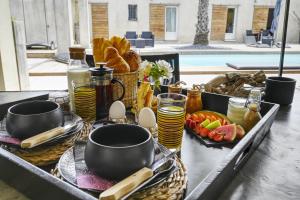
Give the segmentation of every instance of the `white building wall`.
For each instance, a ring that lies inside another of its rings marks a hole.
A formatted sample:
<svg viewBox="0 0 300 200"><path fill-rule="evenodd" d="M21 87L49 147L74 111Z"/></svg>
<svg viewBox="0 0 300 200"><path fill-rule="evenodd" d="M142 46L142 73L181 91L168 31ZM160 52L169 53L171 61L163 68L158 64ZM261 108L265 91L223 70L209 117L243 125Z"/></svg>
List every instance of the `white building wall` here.
<svg viewBox="0 0 300 200"><path fill-rule="evenodd" d="M245 35L246 30L250 29L251 31L252 27L252 23L253 15L254 8L253 1L235 0L211 0L210 3L210 7L209 18L211 21L212 17L212 9L213 5L220 5L236 7L237 11L236 23L235 28L235 35L236 41L243 41L244 33ZM211 28L211 24L210 22L209 28Z"/></svg>
<svg viewBox="0 0 300 200"><path fill-rule="evenodd" d="M300 0L291 0L290 3L289 19L288 23L287 36L287 42L292 43L300 43L300 25L296 18L294 17L292 13L295 12L300 18ZM281 41L282 35L283 24L284 18L285 4L285 0L282 0L281 15L280 15L278 31L276 35L277 41Z"/></svg>
<svg viewBox="0 0 300 200"><path fill-rule="evenodd" d="M123 36L128 31L136 31L139 33L149 30L149 4L178 5L178 42L183 43L189 43L193 41L195 33L195 26L197 19L198 0L89 0L89 3L108 3L109 31L109 36L116 35ZM212 16L212 4L219 5L233 6L237 7L236 36L236 41L243 42L244 35L247 29L252 29L254 6L265 6L274 7L276 3L276 0L256 0L252 1L248 0L210 0L209 11L209 19L211 20ZM298 42L299 36L299 28L296 19L290 16L288 38L288 42ZM138 4L138 21L128 21L128 4ZM291 0L291 12L295 11L300 15L300 0ZM284 7L282 5L279 25L278 38L282 37L281 36L282 25L283 21ZM209 29L211 26L211 21L209 23ZM284 5L285 0L281 3Z"/></svg>
<svg viewBox="0 0 300 200"><path fill-rule="evenodd" d="M193 37L195 33L195 27L197 16L197 10L198 0L89 0L89 3L108 3L109 32L109 36L118 35L122 36L128 31L135 31L139 34L143 31L149 31L149 16L150 4L155 4L174 5L178 6L178 15L179 13L178 22L178 37L180 42L190 42ZM128 4L137 4L138 20L136 21L128 21Z"/></svg>

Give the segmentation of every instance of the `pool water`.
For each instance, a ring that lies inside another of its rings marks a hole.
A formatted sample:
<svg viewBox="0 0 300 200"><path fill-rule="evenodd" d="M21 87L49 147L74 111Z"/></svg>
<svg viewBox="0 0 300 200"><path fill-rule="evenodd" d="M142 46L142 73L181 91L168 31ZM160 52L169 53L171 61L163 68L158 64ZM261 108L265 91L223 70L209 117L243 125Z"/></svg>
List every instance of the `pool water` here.
<svg viewBox="0 0 300 200"><path fill-rule="evenodd" d="M202 54L197 55L180 55L180 66L183 67L207 66L226 66L226 63L230 63L235 65L246 66L278 66L280 59L280 54L206 54L208 55ZM300 66L300 54L285 54L284 65L287 66Z"/></svg>

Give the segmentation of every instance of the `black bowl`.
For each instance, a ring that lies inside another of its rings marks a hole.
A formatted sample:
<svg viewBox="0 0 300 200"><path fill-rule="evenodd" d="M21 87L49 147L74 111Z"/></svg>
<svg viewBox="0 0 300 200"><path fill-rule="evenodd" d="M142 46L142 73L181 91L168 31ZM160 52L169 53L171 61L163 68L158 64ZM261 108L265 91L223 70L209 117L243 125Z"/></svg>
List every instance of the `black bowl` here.
<svg viewBox="0 0 300 200"><path fill-rule="evenodd" d="M112 125L107 125L96 129L90 133L87 145L85 151L85 161L89 169L93 171L101 177L113 180L119 180L124 178L144 167L150 167L154 160L154 143L150 132L142 127L136 125L122 124L114 124Z"/></svg>
<svg viewBox="0 0 300 200"><path fill-rule="evenodd" d="M48 130L55 128L64 124L64 120L63 113L58 103L49 101L38 100L32 101L24 102L17 104L9 108L8 110L6 122L6 128L8 133L13 136L20 139L25 139Z"/></svg>

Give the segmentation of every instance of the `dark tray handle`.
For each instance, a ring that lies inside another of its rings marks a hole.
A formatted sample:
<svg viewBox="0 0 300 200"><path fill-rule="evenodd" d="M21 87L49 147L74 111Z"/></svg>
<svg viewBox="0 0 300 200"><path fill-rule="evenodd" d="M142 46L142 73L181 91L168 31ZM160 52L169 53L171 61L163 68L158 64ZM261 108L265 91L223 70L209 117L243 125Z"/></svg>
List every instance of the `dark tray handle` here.
<svg viewBox="0 0 300 200"><path fill-rule="evenodd" d="M233 169L234 171L238 171L242 165L243 162L244 164L245 159L248 158L249 153L251 149L253 142L252 140L252 142L248 144L248 145L245 149L238 157L234 165Z"/></svg>

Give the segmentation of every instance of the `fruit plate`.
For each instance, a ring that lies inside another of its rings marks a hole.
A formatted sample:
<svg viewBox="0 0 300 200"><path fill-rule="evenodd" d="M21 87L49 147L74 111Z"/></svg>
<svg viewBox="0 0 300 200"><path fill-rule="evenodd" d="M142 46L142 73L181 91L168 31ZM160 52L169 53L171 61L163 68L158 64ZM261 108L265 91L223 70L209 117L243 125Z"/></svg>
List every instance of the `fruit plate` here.
<svg viewBox="0 0 300 200"><path fill-rule="evenodd" d="M225 141L217 142L210 139L206 137L207 138L202 137L196 133L193 129L190 128L185 125L185 129L187 133L191 134L191 135L199 140L201 144L205 145L207 147L218 147L227 146L231 146L235 145L238 141L239 140L234 140L233 142Z"/></svg>

